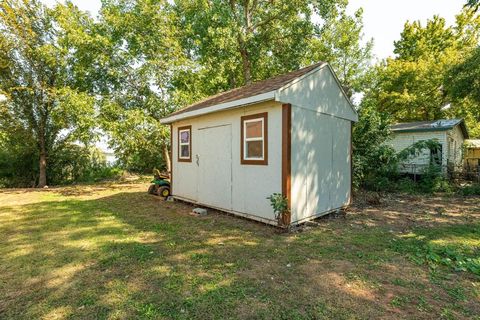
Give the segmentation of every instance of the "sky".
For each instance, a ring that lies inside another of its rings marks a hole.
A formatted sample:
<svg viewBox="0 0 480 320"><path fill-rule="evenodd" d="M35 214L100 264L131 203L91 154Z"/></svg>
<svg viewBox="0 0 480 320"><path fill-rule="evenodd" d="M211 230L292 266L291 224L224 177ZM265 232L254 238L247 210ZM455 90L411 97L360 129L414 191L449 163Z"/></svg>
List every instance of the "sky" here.
<svg viewBox="0 0 480 320"><path fill-rule="evenodd" d="M467 0L404 0L400 1L396 0L350 0L348 10L350 14L361 7L364 9L364 31L366 39L374 38L374 47L373 51L377 59L382 59L387 57L393 55L393 42L399 38L405 22L419 20L424 23L428 19L437 14L446 19L448 24L453 24L455 20L455 15L459 13L466 1ZM94 17L98 12L101 5L99 0L72 0L80 9L89 11ZM53 5L57 0L41 0L48 5Z"/></svg>
<svg viewBox="0 0 480 320"><path fill-rule="evenodd" d="M349 0L349 12L353 12L361 7L364 9L363 15L365 38L374 38L374 54L380 59L393 55L393 42L399 39L404 25L407 20L412 21L419 20L423 23L434 15L438 15L446 19L448 24L453 24L455 21L455 15L461 11L467 0L404 0L400 1L392 0Z"/></svg>

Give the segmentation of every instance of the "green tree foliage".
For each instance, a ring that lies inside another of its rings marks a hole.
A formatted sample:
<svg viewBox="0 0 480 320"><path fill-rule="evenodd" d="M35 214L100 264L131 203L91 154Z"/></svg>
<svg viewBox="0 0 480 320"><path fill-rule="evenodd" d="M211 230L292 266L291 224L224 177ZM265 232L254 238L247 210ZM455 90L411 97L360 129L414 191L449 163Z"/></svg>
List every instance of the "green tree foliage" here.
<svg viewBox="0 0 480 320"><path fill-rule="evenodd" d="M182 44L190 54L192 61L197 62L199 68L201 80L209 81L214 91L235 87L268 77L279 72L292 70L299 67L300 58L305 52L305 48L312 33L312 26L309 21L312 14L312 9L308 7L308 2L301 0L282 0L274 2L258 1L239 1L235 0L227 1L216 0L208 1L196 0L192 1L176 0L175 5L176 14L181 17L180 26L183 31Z"/></svg>
<svg viewBox="0 0 480 320"><path fill-rule="evenodd" d="M452 67L446 75L445 83L447 91L454 101L458 101L466 103L469 102L471 112L465 116L471 116L472 120L468 123L470 124L474 121L480 121L480 47L478 47L462 62ZM478 137L480 134L480 130L477 125L474 135Z"/></svg>
<svg viewBox="0 0 480 320"><path fill-rule="evenodd" d="M121 174L121 170L115 167L109 166L106 162L105 155L98 149L94 147L86 147L81 145L69 143L60 150L53 150L50 157L50 164L48 172L49 179L57 184L67 184L83 182L93 182L106 179L116 178Z"/></svg>
<svg viewBox="0 0 480 320"><path fill-rule="evenodd" d="M169 129L159 123L159 119L173 110L170 92L172 85L172 78L184 65L185 60L179 44L175 18L167 1L127 0L104 0L98 21L85 24L80 21L65 21L68 39L77 50L76 60L82 61L83 83L87 84L90 91L98 97L100 127L109 135L111 146L122 164L132 170L150 171L154 167L168 165Z"/></svg>
<svg viewBox="0 0 480 320"><path fill-rule="evenodd" d="M446 81L449 85L448 89L451 95L456 98L461 98L470 97L480 104L480 47L474 50L465 60L451 69Z"/></svg>
<svg viewBox="0 0 480 320"><path fill-rule="evenodd" d="M7 98L0 106L0 126L7 135L7 146L11 146L6 152L14 156L24 155L24 163L20 166L36 175L35 167L27 168L28 159L35 156L38 164L38 174L31 178L41 187L47 185L47 163L53 149L61 150L62 146L74 140L89 141L92 137L90 129L93 125L93 99L85 92L76 87L72 65L68 63L71 52L62 41L62 35L53 10L48 9L37 0L15 0L0 2L0 92Z"/></svg>
<svg viewBox="0 0 480 320"><path fill-rule="evenodd" d="M370 43L362 47L360 37L362 27L360 10L354 18L345 14L346 2L333 0L320 2L303 0L268 2L258 1L187 1L179 0L170 4L166 1L108 0L104 1L98 22L87 28L70 21L73 31L84 28L85 35L71 38L81 48L93 46L93 50L76 50L85 54L81 58L93 66L88 83L92 84L93 92L101 95L101 113L102 127L111 137L112 146L122 163L131 169L149 171L153 167L163 167L167 158L166 148L169 143L169 129L159 124L158 120L173 110L212 94L284 72L290 71L319 60L332 60L342 53L335 61L345 66L342 78L350 88L358 77L354 74L366 65L370 58ZM312 22L312 15L317 15L328 26L329 36L320 41L330 42L320 55L318 47L308 44L314 41L318 44L321 34L327 34L326 28ZM343 17L335 18L341 13Z"/></svg>
<svg viewBox="0 0 480 320"><path fill-rule="evenodd" d="M397 164L398 164L395 151L386 143L390 136L390 132L389 127L391 123L391 119L387 114L379 112L369 100L363 99L361 107L359 111L359 122L354 126L352 139L353 147L353 182L355 188L364 187L372 189L381 189L389 182L389 178L396 174Z"/></svg>
<svg viewBox="0 0 480 320"><path fill-rule="evenodd" d="M320 26L315 26L315 35L310 42L309 55L307 53L306 64L310 64L319 61L326 61L330 63L338 76L344 88L347 95L351 96L354 91L359 92L363 90L363 79L371 65L370 64L372 57L373 40L371 39L363 43L363 19L362 21L363 10L359 9L351 16L347 15L345 6L340 6L338 10L338 14L331 14L326 16L324 23Z"/></svg>
<svg viewBox="0 0 480 320"><path fill-rule="evenodd" d="M442 118L459 117L466 118L467 124L470 128L475 128L478 124L478 115L472 105L471 101L456 99L448 92L445 80L450 69L454 65L478 46L480 33L480 17L471 10L463 10L456 18L456 25L449 27L443 18L435 16L423 26L418 22L407 22L401 35L400 40L395 42L395 58L389 58L376 67L376 86L370 93L370 98L374 98L380 111L390 113L396 121L431 120Z"/></svg>
<svg viewBox="0 0 480 320"><path fill-rule="evenodd" d="M353 18L345 13L347 1L342 0L338 1L284 0L272 2L250 0L246 1L222 1L218 0L206 1L197 0L191 1L177 0L174 7L182 34L182 45L190 62L187 68L177 74L174 83L175 90L172 95L176 105L185 105L206 96L296 69L320 61L331 62L335 69L341 69L340 78L347 88L357 88L357 80L369 63L371 56L371 42L362 45L362 13L360 9Z"/></svg>
<svg viewBox="0 0 480 320"><path fill-rule="evenodd" d="M474 10L478 10L480 6L480 0L468 0L466 6L467 6L473 9Z"/></svg>

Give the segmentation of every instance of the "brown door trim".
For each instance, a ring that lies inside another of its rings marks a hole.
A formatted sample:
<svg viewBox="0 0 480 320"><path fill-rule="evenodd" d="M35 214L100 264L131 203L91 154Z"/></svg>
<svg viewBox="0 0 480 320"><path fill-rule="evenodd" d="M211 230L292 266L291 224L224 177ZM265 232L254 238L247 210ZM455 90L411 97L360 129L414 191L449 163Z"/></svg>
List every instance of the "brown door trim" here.
<svg viewBox="0 0 480 320"><path fill-rule="evenodd" d="M292 113L291 104L283 104L282 107L282 192L283 196L287 198L288 206L291 210L291 141L292 119ZM291 212L289 212L288 215L284 216L284 224L288 226L291 222Z"/></svg>

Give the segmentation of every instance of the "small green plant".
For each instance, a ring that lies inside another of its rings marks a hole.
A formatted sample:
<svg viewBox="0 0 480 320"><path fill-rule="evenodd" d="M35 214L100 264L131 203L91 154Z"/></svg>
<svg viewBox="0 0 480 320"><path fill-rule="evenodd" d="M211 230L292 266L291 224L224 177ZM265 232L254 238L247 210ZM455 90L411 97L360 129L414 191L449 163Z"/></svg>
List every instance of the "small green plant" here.
<svg viewBox="0 0 480 320"><path fill-rule="evenodd" d="M468 185L460 188L458 192L463 196L467 196L480 195L480 183L476 183L474 184Z"/></svg>
<svg viewBox="0 0 480 320"><path fill-rule="evenodd" d="M408 177L405 177L398 180L397 185L397 189L398 191L410 194L415 194L417 191L417 185L412 179Z"/></svg>
<svg viewBox="0 0 480 320"><path fill-rule="evenodd" d="M274 193L268 197L266 198L269 200L272 207L274 211L275 217L280 225L284 224L283 223L283 220L284 214L288 213L290 210L288 206L288 199L280 193Z"/></svg>
<svg viewBox="0 0 480 320"><path fill-rule="evenodd" d="M437 269L440 265L448 267L457 272L468 272L480 276L480 258L474 255L464 253L461 249L453 247L436 247L428 244L424 244L417 239L411 239L406 241L396 241L392 242L392 247L395 251L408 253L409 258L414 262L420 265L425 264L429 266L433 270Z"/></svg>

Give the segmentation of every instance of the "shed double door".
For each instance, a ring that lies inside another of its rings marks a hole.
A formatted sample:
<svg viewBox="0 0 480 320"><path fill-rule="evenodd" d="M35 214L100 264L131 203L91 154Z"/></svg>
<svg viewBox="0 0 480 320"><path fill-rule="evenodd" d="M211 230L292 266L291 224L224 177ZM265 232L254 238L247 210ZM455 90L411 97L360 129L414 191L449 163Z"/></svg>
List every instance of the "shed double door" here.
<svg viewBox="0 0 480 320"><path fill-rule="evenodd" d="M195 156L194 162L197 167L197 201L202 204L214 207L231 210L232 208L232 139L231 124L225 125L202 128L198 129L198 152Z"/></svg>

